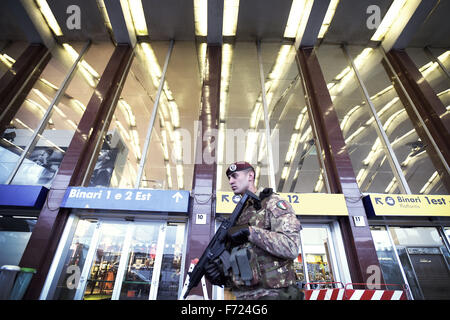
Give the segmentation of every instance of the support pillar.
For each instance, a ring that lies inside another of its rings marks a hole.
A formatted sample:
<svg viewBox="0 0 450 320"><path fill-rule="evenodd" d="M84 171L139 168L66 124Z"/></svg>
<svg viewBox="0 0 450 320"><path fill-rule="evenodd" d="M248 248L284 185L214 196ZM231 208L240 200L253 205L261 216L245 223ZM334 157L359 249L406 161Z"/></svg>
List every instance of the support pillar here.
<svg viewBox="0 0 450 320"><path fill-rule="evenodd" d="M300 48L297 52L296 58L307 102L308 112L317 146L321 146L318 151L322 168L325 174L324 181L326 181L328 192L344 194L348 211L348 217L342 217L339 221L343 237L352 283L372 283L374 266L379 272L380 284L384 281L369 226L362 200L362 195L359 189L340 126L337 114L334 108L316 53L312 47ZM364 218L365 226L356 226L353 219L356 215Z"/></svg>
<svg viewBox="0 0 450 320"><path fill-rule="evenodd" d="M218 130L220 101L221 59L222 46L216 46L208 45L206 55L207 59L205 77L203 80L200 118L200 122L197 134L195 138L196 150L192 189L192 197L189 209L189 225L186 255L185 276L186 274L192 260L201 256L215 232L215 204L216 182L216 150L214 146L217 142L206 138L210 130ZM196 224L196 214L202 214L206 215L206 224ZM201 282L199 285L191 290L190 294L203 296L203 292L201 286ZM209 153L214 161L209 163L211 159L203 159L203 155L204 151ZM207 281L208 296L211 300L211 285ZM212 150L211 155L207 150Z"/></svg>
<svg viewBox="0 0 450 320"><path fill-rule="evenodd" d="M35 227L19 264L22 267L31 267L37 270L25 294L24 299L38 299L43 286L55 252L71 210L59 207L68 186L80 186L88 168L88 163L96 160L96 156L92 157L97 145L101 144L104 134L104 128L107 128L112 117L116 103L116 99L120 94L133 57L133 49L128 45L118 45L108 63L80 121L59 168L58 172L53 181L45 203L41 211Z"/></svg>
<svg viewBox="0 0 450 320"><path fill-rule="evenodd" d="M440 178L448 192L450 192L450 117L442 117L446 111L445 107L431 87L408 55L405 50L390 50L386 55L382 62L385 69L390 78L399 97L402 102L409 117L414 126L418 135L426 146L425 149L437 171Z"/></svg>

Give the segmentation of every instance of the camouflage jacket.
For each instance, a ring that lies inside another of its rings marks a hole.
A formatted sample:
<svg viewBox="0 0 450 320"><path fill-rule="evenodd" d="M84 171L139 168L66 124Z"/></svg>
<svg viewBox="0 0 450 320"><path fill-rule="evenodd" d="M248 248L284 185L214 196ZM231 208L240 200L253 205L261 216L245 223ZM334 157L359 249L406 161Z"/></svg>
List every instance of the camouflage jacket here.
<svg viewBox="0 0 450 320"><path fill-rule="evenodd" d="M261 209L256 210L253 203L249 202L236 223L238 225L250 225L249 243L240 246L243 247L248 246L257 262L257 266L256 270L252 270L255 274L254 278L258 279L257 283L249 287L231 275L233 292L237 299L256 299L265 295L275 295L278 289L279 289L296 283L295 271L293 265L293 259L297 258L299 252L300 242L300 235L301 225L289 203L281 198L278 194L272 193L269 197L265 198L261 201Z"/></svg>

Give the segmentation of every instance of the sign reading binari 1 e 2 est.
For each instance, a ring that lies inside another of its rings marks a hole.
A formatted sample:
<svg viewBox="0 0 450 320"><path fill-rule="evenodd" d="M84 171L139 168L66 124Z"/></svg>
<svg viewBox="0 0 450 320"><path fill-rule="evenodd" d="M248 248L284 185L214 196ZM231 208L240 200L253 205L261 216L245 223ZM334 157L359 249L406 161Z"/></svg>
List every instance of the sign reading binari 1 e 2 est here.
<svg viewBox="0 0 450 320"><path fill-rule="evenodd" d="M64 196L61 207L72 208L104 209L117 210L143 211L156 212L188 212L189 192L184 190L167 190L145 189L127 189L107 188L85 187L69 187Z"/></svg>

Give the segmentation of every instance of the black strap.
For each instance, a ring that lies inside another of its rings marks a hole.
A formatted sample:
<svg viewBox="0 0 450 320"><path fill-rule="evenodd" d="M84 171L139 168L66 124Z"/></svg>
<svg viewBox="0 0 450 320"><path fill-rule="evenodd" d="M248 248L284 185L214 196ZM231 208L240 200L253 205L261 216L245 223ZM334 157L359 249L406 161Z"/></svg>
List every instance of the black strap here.
<svg viewBox="0 0 450 320"><path fill-rule="evenodd" d="M273 189L271 188L266 188L261 191L259 197L259 201L254 201L253 205L254 207L257 211L261 209L262 208L261 203L263 199L268 197L273 193Z"/></svg>

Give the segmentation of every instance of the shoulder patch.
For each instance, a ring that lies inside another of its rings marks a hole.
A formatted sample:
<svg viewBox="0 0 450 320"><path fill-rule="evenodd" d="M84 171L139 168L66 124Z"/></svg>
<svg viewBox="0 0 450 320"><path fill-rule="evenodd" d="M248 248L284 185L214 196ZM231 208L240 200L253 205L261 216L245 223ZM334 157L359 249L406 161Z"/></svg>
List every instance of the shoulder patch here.
<svg viewBox="0 0 450 320"><path fill-rule="evenodd" d="M283 200L279 200L276 204L277 207L283 210L287 210L288 208L288 207L287 203Z"/></svg>

